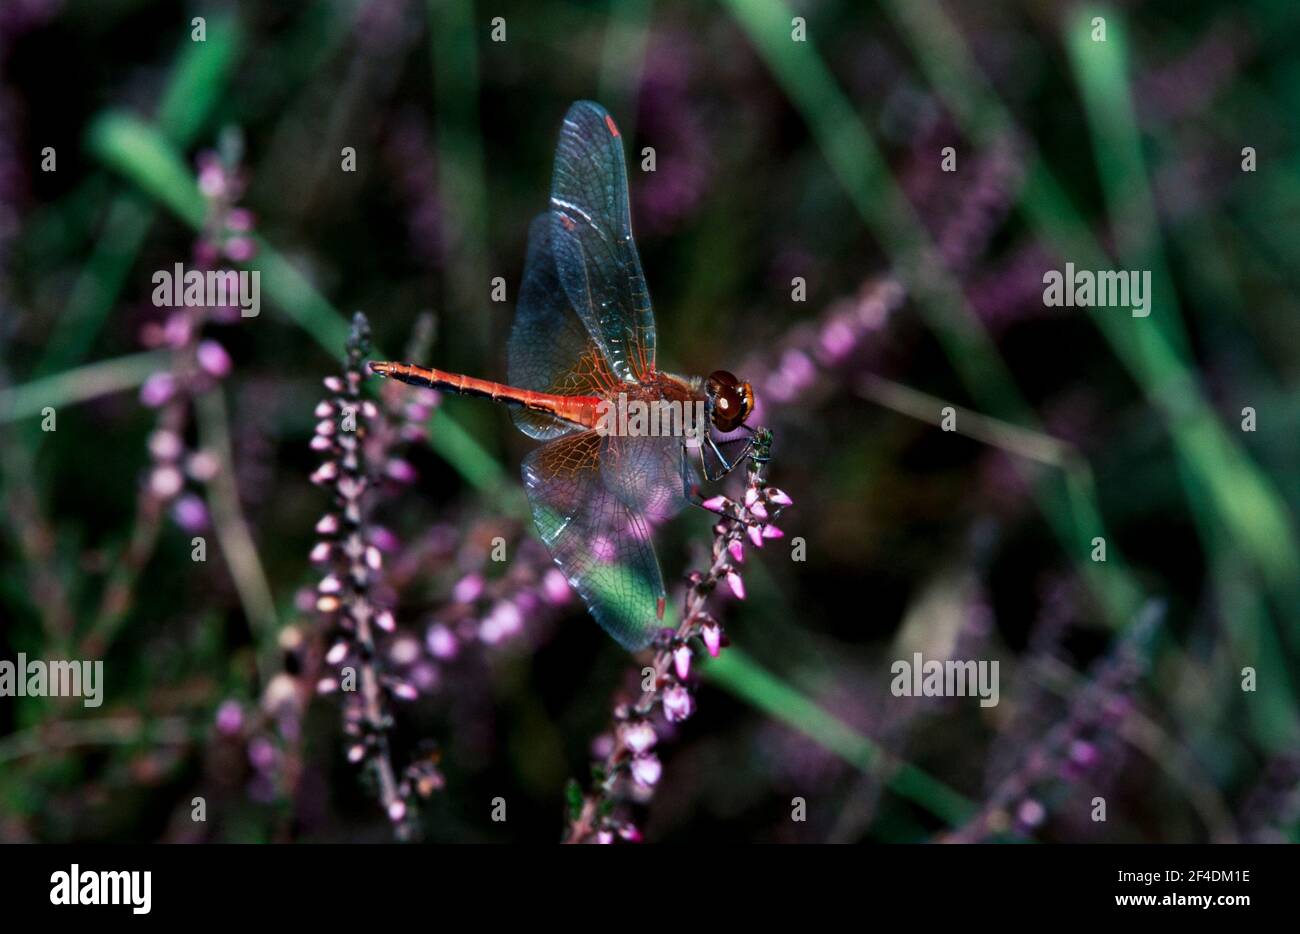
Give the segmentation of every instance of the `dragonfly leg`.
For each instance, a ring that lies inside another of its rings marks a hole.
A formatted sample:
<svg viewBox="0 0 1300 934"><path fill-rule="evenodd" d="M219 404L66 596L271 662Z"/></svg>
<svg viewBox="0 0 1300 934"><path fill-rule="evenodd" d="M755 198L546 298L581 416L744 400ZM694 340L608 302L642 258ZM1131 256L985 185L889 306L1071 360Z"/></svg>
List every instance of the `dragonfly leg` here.
<svg viewBox="0 0 1300 934"><path fill-rule="evenodd" d="M756 521L732 511L707 505L698 483L692 483L689 468L689 445L682 443L681 473L683 484L683 495L691 503L715 514L743 522L748 525L760 525ZM724 467L716 476L710 474L702 445L695 445L699 455L702 473L709 482L716 482L731 472L740 461L740 456L730 465L710 438L709 442Z"/></svg>

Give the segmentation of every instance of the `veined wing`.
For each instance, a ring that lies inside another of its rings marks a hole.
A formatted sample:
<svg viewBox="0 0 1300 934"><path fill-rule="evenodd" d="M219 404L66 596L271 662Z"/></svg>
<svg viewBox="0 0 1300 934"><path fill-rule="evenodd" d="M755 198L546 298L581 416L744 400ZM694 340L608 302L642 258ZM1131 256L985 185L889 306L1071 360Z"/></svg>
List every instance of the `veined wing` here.
<svg viewBox="0 0 1300 934"><path fill-rule="evenodd" d="M551 247L550 214L535 217L530 227L527 252L515 318L508 345L508 378L511 385L536 391L569 395L605 394L615 389L617 381L582 321L574 311L558 278L555 259ZM579 430L578 426L546 413L520 408L511 408L512 417L522 432L536 439L547 440Z"/></svg>
<svg viewBox="0 0 1300 934"><path fill-rule="evenodd" d="M565 117L556 152L551 199L551 242L558 278L572 306L604 356L617 379L643 383L655 368L655 327L650 298L632 234L624 153L616 124L602 106L588 101L573 103Z"/></svg>
<svg viewBox="0 0 1300 934"><path fill-rule="evenodd" d="M523 478L536 526L557 564L598 623L623 647L634 652L650 644L661 624L666 595L646 516L606 486L600 470L609 440L590 430L556 439L529 453L523 461Z"/></svg>

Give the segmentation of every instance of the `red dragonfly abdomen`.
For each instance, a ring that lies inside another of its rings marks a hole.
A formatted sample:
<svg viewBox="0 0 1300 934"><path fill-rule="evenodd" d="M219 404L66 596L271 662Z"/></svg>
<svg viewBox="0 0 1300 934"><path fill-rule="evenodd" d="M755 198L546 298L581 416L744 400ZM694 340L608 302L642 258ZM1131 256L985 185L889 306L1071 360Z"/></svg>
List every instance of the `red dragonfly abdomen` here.
<svg viewBox="0 0 1300 934"><path fill-rule="evenodd" d="M484 397L510 405L516 405L550 414L583 427L593 428L597 421L597 407L602 400L597 396L562 395L523 389L496 382L441 370L391 362L371 362L370 367L375 373L407 384L472 396Z"/></svg>

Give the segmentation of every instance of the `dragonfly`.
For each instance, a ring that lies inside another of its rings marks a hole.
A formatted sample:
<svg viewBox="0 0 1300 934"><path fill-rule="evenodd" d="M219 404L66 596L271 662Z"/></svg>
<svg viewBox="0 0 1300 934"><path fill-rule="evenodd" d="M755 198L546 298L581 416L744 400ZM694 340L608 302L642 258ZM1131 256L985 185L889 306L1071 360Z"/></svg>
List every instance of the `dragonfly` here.
<svg viewBox="0 0 1300 934"><path fill-rule="evenodd" d="M768 435L745 424L756 406L752 384L720 369L705 378L674 375L657 367L654 313L632 232L625 161L620 132L613 118L597 102L579 101L567 111L557 145L548 210L532 220L514 323L508 342L508 384L401 362L370 362L372 372L407 384L491 399L507 406L518 429L542 443L523 458L522 476L534 523L553 559L600 626L627 650L645 649L662 629L667 594L652 538L653 527L691 504L712 508L700 492L700 475L715 483L756 452L754 440ZM636 412L668 413L668 428L681 430L654 431L662 425L637 423Z"/></svg>

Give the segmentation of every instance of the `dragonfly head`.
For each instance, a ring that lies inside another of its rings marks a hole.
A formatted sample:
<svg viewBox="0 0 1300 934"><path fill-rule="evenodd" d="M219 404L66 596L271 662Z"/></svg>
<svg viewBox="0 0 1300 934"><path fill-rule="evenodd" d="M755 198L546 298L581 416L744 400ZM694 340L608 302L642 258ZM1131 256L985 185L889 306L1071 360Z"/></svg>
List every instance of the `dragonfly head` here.
<svg viewBox="0 0 1300 934"><path fill-rule="evenodd" d="M721 432L731 432L742 426L754 408L754 393L750 383L739 379L728 371L716 370L706 380L706 391L710 415L713 425Z"/></svg>

